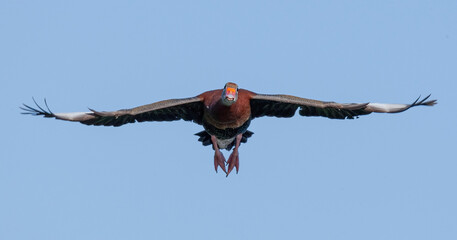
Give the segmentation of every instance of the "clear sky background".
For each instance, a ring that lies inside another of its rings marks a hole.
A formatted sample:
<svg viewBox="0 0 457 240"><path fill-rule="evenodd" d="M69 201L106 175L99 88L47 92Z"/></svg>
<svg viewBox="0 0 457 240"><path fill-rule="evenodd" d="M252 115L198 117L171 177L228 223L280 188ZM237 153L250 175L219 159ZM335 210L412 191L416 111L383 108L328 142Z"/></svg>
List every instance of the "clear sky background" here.
<svg viewBox="0 0 457 240"><path fill-rule="evenodd" d="M457 239L457 164L455 154L457 143L456 111L457 47L457 1L267 1L28 1L0 1L0 102L1 106L0 171L0 239L10 240L29 239L111 239ZM438 106L418 107L400 114L373 114L353 120L296 117L289 119L263 118L254 120L249 129L255 133L240 149L240 173L228 176L213 171L213 149L201 145L193 134L202 130L201 126L185 121L132 124L118 128L85 126L81 124L21 115L18 107L23 103L31 104L33 95L40 103L45 97L54 112L86 111L88 106L97 110L114 110L133 107L165 99L195 96L205 91L220 88L228 81L236 82L242 88L261 93L282 93L323 100L343 102L365 102L410 103L421 94L438 99Z"/></svg>

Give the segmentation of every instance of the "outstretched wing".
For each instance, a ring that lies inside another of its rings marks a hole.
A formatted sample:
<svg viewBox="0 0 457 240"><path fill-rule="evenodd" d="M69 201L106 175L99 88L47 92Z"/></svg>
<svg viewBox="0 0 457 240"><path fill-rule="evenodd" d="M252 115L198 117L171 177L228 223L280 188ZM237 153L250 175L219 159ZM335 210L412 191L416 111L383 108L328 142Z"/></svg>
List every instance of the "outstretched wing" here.
<svg viewBox="0 0 457 240"><path fill-rule="evenodd" d="M419 98L411 104L394 104L372 103L345 103L327 102L303 98L287 95L275 95L257 94L252 97L250 101L251 107L251 115L252 119L264 116L281 117L292 117L298 108L300 108L299 113L302 116L320 116L335 119L352 119L361 115L369 114L373 112L396 113L404 111L412 107L421 105L430 106L436 104L436 100L425 101L430 97L430 95L422 99Z"/></svg>
<svg viewBox="0 0 457 240"><path fill-rule="evenodd" d="M201 98L197 97L190 97L192 98L174 99L166 100L129 109L124 109L116 111L106 112L101 112L90 109L90 112L55 113L50 110L45 99L46 110L37 104L35 100L36 108L29 106L25 104L21 109L25 111L23 114L39 115L50 118L54 118L62 120L80 122L87 125L120 126L129 123L148 121L170 121L179 120L192 121L198 124L202 124L203 108L203 103Z"/></svg>

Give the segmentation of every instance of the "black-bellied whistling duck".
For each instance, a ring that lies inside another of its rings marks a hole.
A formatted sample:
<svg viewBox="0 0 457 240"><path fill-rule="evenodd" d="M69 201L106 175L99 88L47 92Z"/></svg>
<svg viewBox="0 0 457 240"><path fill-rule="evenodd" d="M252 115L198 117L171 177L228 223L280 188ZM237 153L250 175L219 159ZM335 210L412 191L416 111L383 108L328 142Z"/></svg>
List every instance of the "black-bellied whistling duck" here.
<svg viewBox="0 0 457 240"><path fill-rule="evenodd" d="M393 113L401 112L415 106L431 106L436 104L436 100L426 101L430 95L422 99L419 98L411 104L354 103L344 104L332 102L326 102L287 95L271 95L259 94L243 89L238 89L237 84L229 82L224 88L205 92L195 97L162 101L129 109L107 112L101 112L90 109L90 112L56 113L44 109L37 104L37 109L24 104L24 114L41 115L67 121L76 121L88 125L119 126L129 123L149 121L170 121L179 120L192 121L203 126L205 130L196 134L204 146L212 145L215 152L214 159L214 165L216 172L219 166L228 176L235 167L237 174L239 169L239 156L238 149L241 142L245 143L253 133L247 130L251 121L256 118L265 116L276 117L292 117L298 108L300 116L320 116L335 119L349 119L374 112ZM227 162L219 149L230 150L235 147Z"/></svg>

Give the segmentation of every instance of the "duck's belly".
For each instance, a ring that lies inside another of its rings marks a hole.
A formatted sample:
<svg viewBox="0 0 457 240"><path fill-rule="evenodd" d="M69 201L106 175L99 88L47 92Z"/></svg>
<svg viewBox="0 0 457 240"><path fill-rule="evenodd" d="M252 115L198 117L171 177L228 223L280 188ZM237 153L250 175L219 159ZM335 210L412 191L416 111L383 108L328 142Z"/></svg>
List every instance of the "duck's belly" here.
<svg viewBox="0 0 457 240"><path fill-rule="evenodd" d="M217 138L217 143L219 148L222 149L227 149L227 148L235 139L235 137L227 139L221 139Z"/></svg>

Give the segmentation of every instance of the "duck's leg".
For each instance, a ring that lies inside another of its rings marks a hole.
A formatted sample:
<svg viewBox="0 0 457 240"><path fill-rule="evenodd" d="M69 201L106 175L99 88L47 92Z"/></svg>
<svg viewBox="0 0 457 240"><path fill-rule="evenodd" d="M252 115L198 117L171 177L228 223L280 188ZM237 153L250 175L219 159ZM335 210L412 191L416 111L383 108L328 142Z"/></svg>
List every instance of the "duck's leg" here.
<svg viewBox="0 0 457 240"><path fill-rule="evenodd" d="M235 147L232 153L229 158L228 163L227 161L228 166L228 170L226 176L228 176L235 166L236 170L236 173L238 173L239 167L239 156L238 149L241 142L242 136L242 134L240 134L236 136L235 143Z"/></svg>
<svg viewBox="0 0 457 240"><path fill-rule="evenodd" d="M215 153L214 158L214 165L216 173L217 173L218 166L226 173L225 163L226 161L223 155L219 149L217 142L217 140L215 136L211 136L211 142L212 142Z"/></svg>

